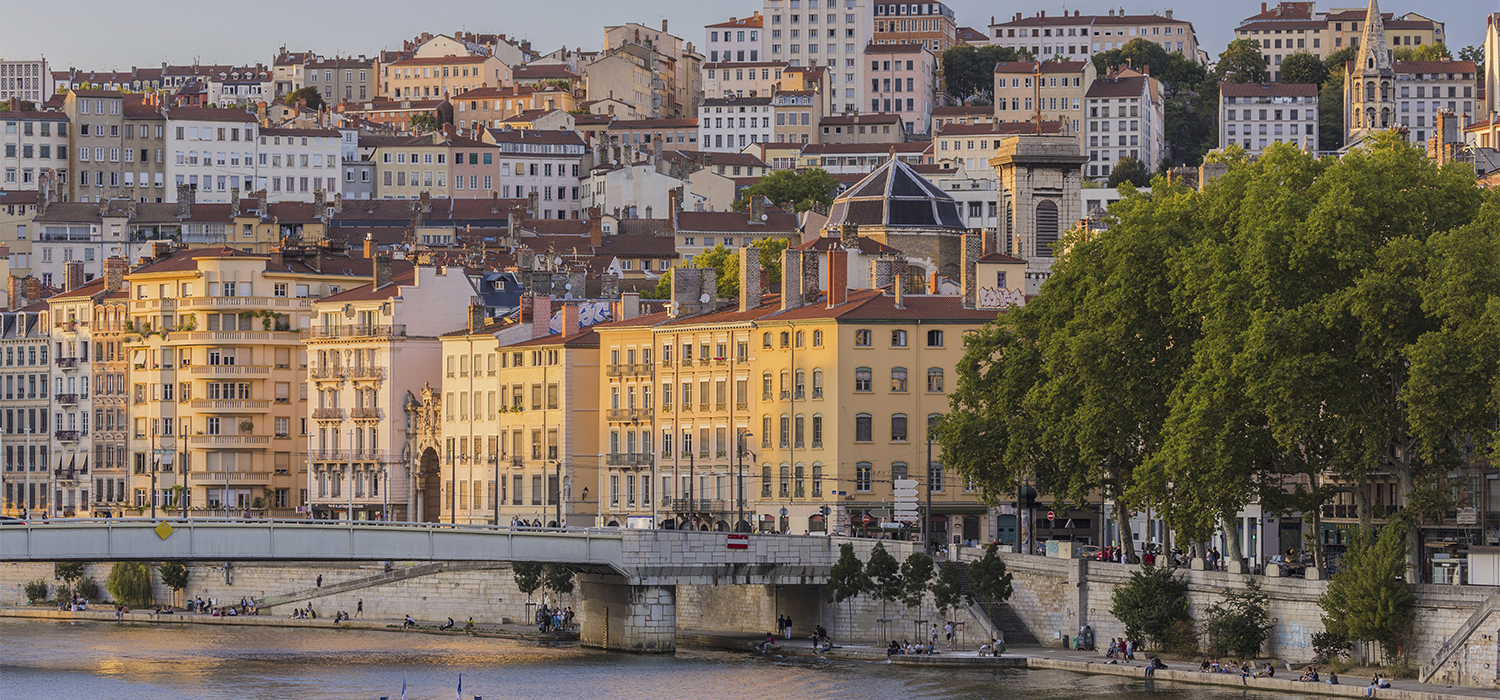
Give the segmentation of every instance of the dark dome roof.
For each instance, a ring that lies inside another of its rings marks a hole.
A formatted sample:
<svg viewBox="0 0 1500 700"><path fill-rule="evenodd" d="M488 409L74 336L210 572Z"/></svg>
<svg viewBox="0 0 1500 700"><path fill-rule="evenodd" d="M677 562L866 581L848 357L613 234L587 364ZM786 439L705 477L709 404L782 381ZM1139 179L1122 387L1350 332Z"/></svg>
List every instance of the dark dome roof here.
<svg viewBox="0 0 1500 700"><path fill-rule="evenodd" d="M885 226L901 228L939 228L966 229L958 205L952 198L900 160L893 158L847 190L833 201L827 226L831 228L850 223L865 226Z"/></svg>

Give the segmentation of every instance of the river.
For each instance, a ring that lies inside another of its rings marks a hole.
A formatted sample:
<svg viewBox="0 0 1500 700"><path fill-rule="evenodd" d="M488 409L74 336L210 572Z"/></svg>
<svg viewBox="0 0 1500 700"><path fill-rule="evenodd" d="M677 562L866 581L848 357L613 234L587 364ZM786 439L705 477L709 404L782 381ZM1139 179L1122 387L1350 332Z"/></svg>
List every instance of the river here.
<svg viewBox="0 0 1500 700"><path fill-rule="evenodd" d="M548 647L503 640L371 631L249 627L36 621L0 618L0 700L294 700L374 700L381 697L399 698L404 680L410 700L452 699L461 673L464 698L608 698L612 700L667 700L675 698L790 698L956 699L975 698L1134 700L1153 698L1176 700L1287 700L1292 697L1159 682L1149 691L1143 681L1056 671L916 669L876 663L770 658L715 652L681 651L674 656L644 656L584 650L572 645Z"/></svg>

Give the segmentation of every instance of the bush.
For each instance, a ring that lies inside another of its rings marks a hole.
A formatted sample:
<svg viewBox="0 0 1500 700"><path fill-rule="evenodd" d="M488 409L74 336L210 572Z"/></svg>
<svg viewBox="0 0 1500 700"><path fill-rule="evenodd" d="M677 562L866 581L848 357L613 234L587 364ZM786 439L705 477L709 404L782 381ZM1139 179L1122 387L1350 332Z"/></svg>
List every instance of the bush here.
<svg viewBox="0 0 1500 700"><path fill-rule="evenodd" d="M973 581L973 588L980 598L988 603L1006 602L1011 596L1013 591L1012 581L1014 576L1008 572L1004 561L998 556L996 546L992 544L987 547L983 557L970 565L969 572Z"/></svg>
<svg viewBox="0 0 1500 700"><path fill-rule="evenodd" d="M1352 643L1346 636L1332 631L1324 631L1312 634L1311 642L1317 658L1327 662L1335 662L1350 651Z"/></svg>
<svg viewBox="0 0 1500 700"><path fill-rule="evenodd" d="M39 579L25 584L24 589L24 593L29 603L33 603L45 601L47 597L48 585L44 580Z"/></svg>
<svg viewBox="0 0 1500 700"><path fill-rule="evenodd" d="M117 603L138 608L149 606L152 601L152 576L151 569L147 564L140 562L122 562L114 564L106 581L106 589Z"/></svg>
<svg viewBox="0 0 1500 700"><path fill-rule="evenodd" d="M1169 626L1160 644L1161 649L1184 656L1196 656L1199 651L1199 639L1196 625L1191 618L1176 620Z"/></svg>
<svg viewBox="0 0 1500 700"><path fill-rule="evenodd" d="M1342 568L1335 574L1318 602L1324 613L1323 624L1329 632L1349 640L1379 642L1388 658L1404 657L1407 639L1415 622L1414 597L1408 585L1400 578L1406 575L1406 524L1398 521L1386 524L1377 535L1362 528L1355 533L1343 558Z"/></svg>
<svg viewBox="0 0 1500 700"><path fill-rule="evenodd" d="M162 584L176 591L182 591L188 584L188 569L180 562L170 561L161 563L157 568Z"/></svg>
<svg viewBox="0 0 1500 700"><path fill-rule="evenodd" d="M1217 657L1256 658L1270 633L1272 625L1266 607L1268 598L1260 588L1258 582L1252 579L1244 590L1226 593L1221 601L1207 607L1207 628L1209 655Z"/></svg>
<svg viewBox="0 0 1500 700"><path fill-rule="evenodd" d="M1191 625L1191 616L1188 609L1187 583L1167 569L1148 565L1137 571L1131 571L1131 581L1114 592L1111 614L1124 624L1128 636L1152 648L1165 649L1173 642L1180 643L1181 628L1174 630L1174 623L1185 620Z"/></svg>
<svg viewBox="0 0 1500 700"><path fill-rule="evenodd" d="M76 587L76 591L78 595L90 601L99 601L99 586L97 581L91 577L87 577L79 580Z"/></svg>
<svg viewBox="0 0 1500 700"><path fill-rule="evenodd" d="M82 577L84 572L84 564L77 562L56 562L54 565L54 577L63 581L70 586L76 581Z"/></svg>

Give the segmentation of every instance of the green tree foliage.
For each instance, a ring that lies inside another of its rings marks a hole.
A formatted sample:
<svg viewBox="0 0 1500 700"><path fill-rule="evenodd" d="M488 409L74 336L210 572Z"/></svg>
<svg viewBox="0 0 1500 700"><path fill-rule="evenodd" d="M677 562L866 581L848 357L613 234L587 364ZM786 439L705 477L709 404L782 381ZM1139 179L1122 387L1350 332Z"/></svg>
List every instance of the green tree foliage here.
<svg viewBox="0 0 1500 700"><path fill-rule="evenodd" d="M70 587L79 579L84 575L84 564L79 562L56 562L54 565L54 577L63 581Z"/></svg>
<svg viewBox="0 0 1500 700"><path fill-rule="evenodd" d="M1168 65L1172 55L1160 45L1145 38L1137 38L1128 42L1122 47L1094 54L1093 59L1097 73L1102 76L1115 67L1125 66L1138 70L1149 69L1152 75L1157 76L1168 70Z"/></svg>
<svg viewBox="0 0 1500 700"><path fill-rule="evenodd" d="M1400 578L1406 574L1405 542L1408 525L1399 519L1381 528L1378 536L1368 528L1360 528L1351 539L1340 570L1334 576L1318 602L1324 613L1323 623L1328 632L1341 639L1378 642L1389 657L1402 658L1415 620L1414 597L1407 583Z"/></svg>
<svg viewBox="0 0 1500 700"><path fill-rule="evenodd" d="M544 565L538 563L517 561L512 564L514 582L519 590L527 595L529 601L533 593L543 586Z"/></svg>
<svg viewBox="0 0 1500 700"><path fill-rule="evenodd" d="M962 102L973 100L988 102L993 99L994 73L997 63L1019 60L1019 56L1012 48L994 45L979 47L960 45L945 50L941 59L948 94Z"/></svg>
<svg viewBox="0 0 1500 700"><path fill-rule="evenodd" d="M774 171L743 191L732 205L735 211L746 211L749 207L749 197L762 196L779 208L801 212L830 206L839 188L839 183L826 171L819 167L801 172L786 169Z"/></svg>
<svg viewBox="0 0 1500 700"><path fill-rule="evenodd" d="M934 576L934 566L932 558L923 552L913 552L901 565L901 599L906 608L914 608L920 606Z"/></svg>
<svg viewBox="0 0 1500 700"><path fill-rule="evenodd" d="M99 584L93 577L86 577L78 580L75 590L78 595L89 601L95 601L99 600Z"/></svg>
<svg viewBox="0 0 1500 700"><path fill-rule="evenodd" d="M285 101L290 104L295 104L299 99L306 108L313 110L319 110L326 106L326 104L319 90L315 87L307 86L294 91L290 93L286 96Z"/></svg>
<svg viewBox="0 0 1500 700"><path fill-rule="evenodd" d="M1291 84L1315 84L1321 86L1329 76L1329 70L1322 60L1311 54L1303 52L1299 52L1285 58L1280 67L1280 82Z"/></svg>
<svg viewBox="0 0 1500 700"><path fill-rule="evenodd" d="M974 591L981 600L988 603L1006 602L1013 593L1012 581L1014 576L1008 572L1004 560L998 556L997 547L992 544L987 546L984 555L968 567Z"/></svg>
<svg viewBox="0 0 1500 700"><path fill-rule="evenodd" d="M25 583L24 594L29 604L45 601L46 599L49 587L46 581L40 579Z"/></svg>
<svg viewBox="0 0 1500 700"><path fill-rule="evenodd" d="M1108 182L1109 187L1117 187L1124 183L1130 183L1138 187L1146 187L1150 185L1151 175L1148 166L1136 157L1127 155L1119 159L1109 175Z"/></svg>
<svg viewBox="0 0 1500 700"><path fill-rule="evenodd" d="M1209 606L1206 611L1209 654L1216 657L1255 658L1259 656L1261 648L1269 637L1272 621L1267 610L1268 598L1255 579L1251 579L1244 590L1226 592L1221 600Z"/></svg>
<svg viewBox="0 0 1500 700"><path fill-rule="evenodd" d="M1249 39L1238 39L1230 42L1225 51L1220 54L1217 64L1217 71L1220 81L1236 83L1257 83L1266 82L1268 78L1265 59L1257 41Z"/></svg>
<svg viewBox="0 0 1500 700"><path fill-rule="evenodd" d="M694 257L688 266L696 268L712 268L716 270L716 290L720 299L733 299L739 296L739 251L719 245ZM781 282L781 254L788 246L788 240L777 238L766 238L750 244L760 251L762 269L768 272L769 282L772 289ZM669 299L671 294L671 270L659 278L657 285L641 295L644 299Z"/></svg>
<svg viewBox="0 0 1500 700"><path fill-rule="evenodd" d="M1343 93L1348 62L1355 60L1357 56L1357 47L1345 47L1330 54L1323 60L1328 76L1321 84L1319 100L1319 150L1327 152L1338 151L1344 144L1345 133L1344 122L1344 100Z"/></svg>
<svg viewBox="0 0 1500 700"><path fill-rule="evenodd" d="M129 607L139 608L149 606L152 601L152 571L150 566L141 562L121 562L114 564L106 580L106 589L115 601Z"/></svg>
<svg viewBox="0 0 1500 700"><path fill-rule="evenodd" d="M840 556L831 571L829 584L832 591L834 602L843 602L871 589L872 583L861 562L854 553L853 544L843 542L840 546Z"/></svg>
<svg viewBox="0 0 1500 700"><path fill-rule="evenodd" d="M1472 61L1475 65L1479 73L1483 73L1483 69L1485 54L1483 46L1470 45L1461 48L1459 52L1459 60Z"/></svg>
<svg viewBox="0 0 1500 700"><path fill-rule="evenodd" d="M174 561L161 562L158 568L158 573L163 584L175 591L180 591L186 588L188 584L188 570L183 563Z"/></svg>
<svg viewBox="0 0 1500 700"><path fill-rule="evenodd" d="M946 620L950 618L950 613L962 603L963 599L962 583L958 566L952 562L938 568L938 575L932 586L935 607L939 612L941 617Z"/></svg>
<svg viewBox="0 0 1500 700"><path fill-rule="evenodd" d="M1425 44L1418 46L1400 46L1395 48L1393 52L1394 59L1400 61L1438 61L1446 58L1451 59L1452 55L1450 51L1442 42L1430 44Z"/></svg>
<svg viewBox="0 0 1500 700"><path fill-rule="evenodd" d="M1191 620L1187 595L1188 585L1182 578L1174 576L1171 570L1163 567L1145 566L1140 570L1131 572L1130 581L1125 585L1118 587L1113 594L1111 614L1125 626L1128 637L1140 641L1153 648L1166 648L1175 636L1174 627L1181 629L1179 623Z"/></svg>
<svg viewBox="0 0 1500 700"><path fill-rule="evenodd" d="M544 587L559 596L572 593L575 587L573 571L565 565L548 564L543 567L542 581Z"/></svg>
<svg viewBox="0 0 1500 700"><path fill-rule="evenodd" d="M437 131L441 126L442 122L437 113L425 112L410 115L409 122L412 131L417 134L422 134Z"/></svg>
<svg viewBox="0 0 1500 700"><path fill-rule="evenodd" d="M884 547L882 543L877 542L865 566L865 571L872 583L869 592L882 603L882 619L886 618L885 607L888 603L894 602L901 598L904 586L899 563Z"/></svg>

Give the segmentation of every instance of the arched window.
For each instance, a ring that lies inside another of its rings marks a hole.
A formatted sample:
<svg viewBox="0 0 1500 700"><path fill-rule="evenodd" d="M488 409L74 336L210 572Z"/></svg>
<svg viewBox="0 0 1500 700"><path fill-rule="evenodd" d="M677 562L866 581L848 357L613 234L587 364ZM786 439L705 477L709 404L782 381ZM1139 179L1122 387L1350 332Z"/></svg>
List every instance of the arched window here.
<svg viewBox="0 0 1500 700"><path fill-rule="evenodd" d="M794 380L794 398L800 400L805 398L805 370L799 369L795 371Z"/></svg>
<svg viewBox="0 0 1500 700"><path fill-rule="evenodd" d="M942 330L929 330L927 333L927 347L942 347L944 335Z"/></svg>
<svg viewBox="0 0 1500 700"><path fill-rule="evenodd" d="M772 335L769 331L763 334L763 348L767 349L772 348Z"/></svg>
<svg viewBox="0 0 1500 700"><path fill-rule="evenodd" d="M1380 126L1384 128L1389 126L1390 112L1389 108L1382 108L1380 112Z"/></svg>
<svg viewBox="0 0 1500 700"><path fill-rule="evenodd" d="M868 392L872 391L872 372L870 368L866 367L858 367L855 371L854 392Z"/></svg>
<svg viewBox="0 0 1500 700"><path fill-rule="evenodd" d="M801 348L805 346L805 332L798 330L795 335L795 347Z"/></svg>
<svg viewBox="0 0 1500 700"><path fill-rule="evenodd" d="M820 414L814 414L812 418L812 424L811 447L817 449L822 447L822 437L823 419Z"/></svg>
<svg viewBox="0 0 1500 700"><path fill-rule="evenodd" d="M906 368L902 367L896 367L891 370L891 392L905 392L909 389L907 381L908 377Z"/></svg>
<svg viewBox="0 0 1500 700"><path fill-rule="evenodd" d="M909 478L909 470L906 462L893 462L891 468L892 480L905 479Z"/></svg>
<svg viewBox="0 0 1500 700"><path fill-rule="evenodd" d="M780 478L779 485L779 497L784 498L789 497L790 477L790 469L788 463L782 463L779 468L779 474Z"/></svg>
<svg viewBox="0 0 1500 700"><path fill-rule="evenodd" d="M772 419L770 415L763 415L761 434L761 444L762 448L770 448L772 445Z"/></svg>
<svg viewBox="0 0 1500 700"><path fill-rule="evenodd" d="M927 421L928 437L931 438L931 432L936 426L942 414L933 413L927 415Z"/></svg>
<svg viewBox="0 0 1500 700"><path fill-rule="evenodd" d="M906 442L908 439L908 423L906 414L898 413L891 416L891 440L895 442Z"/></svg>
<svg viewBox="0 0 1500 700"><path fill-rule="evenodd" d="M1388 81L1381 81L1380 88L1382 101L1387 101L1391 99L1391 87Z"/></svg>
<svg viewBox="0 0 1500 700"><path fill-rule="evenodd" d="M812 399L821 399L823 396L823 373L821 369L814 369L812 380Z"/></svg>
<svg viewBox="0 0 1500 700"><path fill-rule="evenodd" d="M891 347L907 347L907 332L904 330L893 330L891 336Z"/></svg>
<svg viewBox="0 0 1500 700"><path fill-rule="evenodd" d="M860 347L868 347L872 345L872 334L870 330L866 329L860 329L855 331L855 346Z"/></svg>
<svg viewBox="0 0 1500 700"><path fill-rule="evenodd" d="M1037 204L1035 212L1035 237L1037 254L1050 257L1056 257L1052 247L1057 243L1059 234L1059 218L1057 205L1049 200L1043 200Z"/></svg>
<svg viewBox="0 0 1500 700"><path fill-rule="evenodd" d="M1375 85L1374 81L1368 81L1365 85L1365 102L1371 102L1375 101ZM1373 63L1373 59L1371 59L1371 63Z"/></svg>
<svg viewBox="0 0 1500 700"><path fill-rule="evenodd" d="M772 468L770 464L764 464L762 468L762 481L761 498L770 498L772 493Z"/></svg>
<svg viewBox="0 0 1500 700"><path fill-rule="evenodd" d="M794 419L794 448L801 449L805 447L805 417L801 414L797 414Z"/></svg>
<svg viewBox="0 0 1500 700"><path fill-rule="evenodd" d="M779 421L778 446L784 449L789 447L790 443L790 416L786 414L781 414Z"/></svg>
<svg viewBox="0 0 1500 700"><path fill-rule="evenodd" d="M795 465L794 472L795 477L794 496L797 498L802 498L806 496L805 487L805 466L800 462Z"/></svg>
<svg viewBox="0 0 1500 700"><path fill-rule="evenodd" d="M821 463L815 462L812 467L812 497L822 497L822 491L821 484L823 468Z"/></svg>
<svg viewBox="0 0 1500 700"><path fill-rule="evenodd" d="M927 370L927 391L934 393L942 393L944 390L944 369L935 367Z"/></svg>
<svg viewBox="0 0 1500 700"><path fill-rule="evenodd" d="M872 427L872 415L865 413L860 413L855 416L855 442L873 442Z"/></svg>
<svg viewBox="0 0 1500 700"><path fill-rule="evenodd" d="M790 333L786 331L780 332L780 347L785 348L789 347L790 343Z"/></svg>
<svg viewBox="0 0 1500 700"><path fill-rule="evenodd" d="M872 464L868 462L858 462L855 466L855 492L867 492L871 491L872 477Z"/></svg>
<svg viewBox="0 0 1500 700"><path fill-rule="evenodd" d="M768 401L772 399L773 391L773 385L771 372L767 371L763 373L763 400Z"/></svg>
<svg viewBox="0 0 1500 700"><path fill-rule="evenodd" d="M786 400L791 399L790 372L784 370L780 372L780 396L781 400Z"/></svg>
<svg viewBox="0 0 1500 700"><path fill-rule="evenodd" d="M813 333L813 347L822 347L823 343L823 332L820 330L815 330Z"/></svg>

